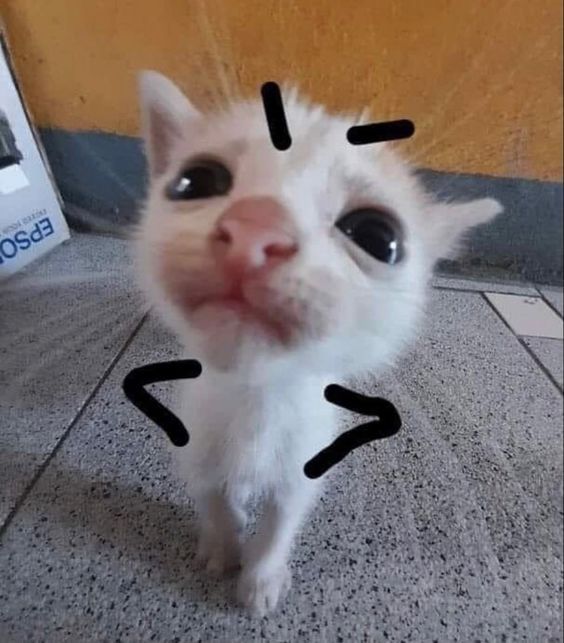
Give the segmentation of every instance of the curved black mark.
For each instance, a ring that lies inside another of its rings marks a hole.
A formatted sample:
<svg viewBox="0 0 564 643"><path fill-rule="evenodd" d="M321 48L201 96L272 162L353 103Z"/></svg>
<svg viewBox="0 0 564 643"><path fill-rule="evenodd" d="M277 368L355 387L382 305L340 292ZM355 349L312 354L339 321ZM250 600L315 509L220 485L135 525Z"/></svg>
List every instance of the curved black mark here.
<svg viewBox="0 0 564 643"><path fill-rule="evenodd" d="M378 123L371 123L363 125L354 126L348 129L347 134L347 140L353 145L363 145L386 141L403 139L411 137L415 131L415 127L412 121L405 119Z"/></svg>
<svg viewBox="0 0 564 643"><path fill-rule="evenodd" d="M123 390L128 399L143 413L164 430L173 444L179 447L185 446L189 441L189 434L183 423L168 409L144 389L146 385L159 382L199 377L202 372L201 362L192 359L150 364L133 369L125 378L123 382Z"/></svg>
<svg viewBox="0 0 564 643"><path fill-rule="evenodd" d="M261 88L261 93L271 140L275 148L280 151L284 151L290 148L292 142L287 123L280 89L277 83L270 81L263 84Z"/></svg>
<svg viewBox="0 0 564 643"><path fill-rule="evenodd" d="M325 398L331 403L342 408L364 415L379 418L360 425L340 435L332 444L325 448L304 465L304 474L312 480L321 477L332 467L344 459L352 450L372 441L393 436L400 430L402 423L398 412L392 403L382 398L365 396L335 384L325 387Z"/></svg>

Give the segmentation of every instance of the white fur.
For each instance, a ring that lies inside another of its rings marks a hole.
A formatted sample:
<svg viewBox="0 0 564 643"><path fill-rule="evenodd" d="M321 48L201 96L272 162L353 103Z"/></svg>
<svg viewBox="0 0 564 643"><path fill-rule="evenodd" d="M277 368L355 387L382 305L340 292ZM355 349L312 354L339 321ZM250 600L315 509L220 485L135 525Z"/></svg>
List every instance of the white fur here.
<svg viewBox="0 0 564 643"><path fill-rule="evenodd" d="M434 262L448 255L466 229L490 219L502 209L493 199L450 205L436 203L421 187L407 166L387 144L354 147L347 142L346 132L354 120L326 114L322 108L301 102L293 91L285 96L285 108L293 142L289 151L276 151L270 140L261 102L236 103L220 113L202 115L163 77L150 71L141 78L143 126L151 172L149 192L138 239L139 276L151 302L184 344L187 356L202 360L203 375L181 386L181 416L190 430L191 442L173 453L196 501L203 521L199 553L211 571L226 571L242 562L238 594L243 603L261 614L273 608L290 585L287 563L294 536L320 486L302 473L305 462L333 439L337 426L334 408L322 398L325 385L368 371L378 373L412 339L423 307L426 287ZM287 345L277 342L257 328L226 314L207 321L203 328L175 302L179 290L191 297L222 291L222 278L209 251L208 240L215 223L229 205L240 198L269 195L284 206L298 232L299 254L273 272L267 287L250 284L245 295L268 313L291 320L295 332ZM363 205L381 205L393 211L405 227L406 259L393 267L378 262L351 243L333 224L341 214ZM221 158L235 176L233 190L225 197L193 202L169 202L162 191L189 158L205 153ZM255 537L244 542L245 504L252 495L264 498L265 511Z"/></svg>

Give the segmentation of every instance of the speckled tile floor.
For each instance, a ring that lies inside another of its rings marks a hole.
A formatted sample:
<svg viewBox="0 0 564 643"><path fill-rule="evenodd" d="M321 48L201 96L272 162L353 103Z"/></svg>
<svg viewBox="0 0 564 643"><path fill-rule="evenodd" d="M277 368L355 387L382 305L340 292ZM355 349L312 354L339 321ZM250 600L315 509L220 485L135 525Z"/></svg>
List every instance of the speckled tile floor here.
<svg viewBox="0 0 564 643"><path fill-rule="evenodd" d="M515 336L513 321L502 316L484 293L512 294L522 299L539 298L553 312L562 314L562 290L523 284L497 284L437 278L426 330L413 350L381 381L356 381L357 389L390 397L402 411L405 429L394 439L357 450L334 470L321 502L302 531L294 556L294 589L277 614L258 620L248 616L232 603L233 580L210 582L194 562L194 516L192 504L169 473L164 439L124 400L119 383L128 369L152 359L169 359L179 354L176 342L143 310L127 272L127 244L107 238L79 235L0 290L0 642L61 641L434 641L560 641L562 629L562 340Z"/></svg>

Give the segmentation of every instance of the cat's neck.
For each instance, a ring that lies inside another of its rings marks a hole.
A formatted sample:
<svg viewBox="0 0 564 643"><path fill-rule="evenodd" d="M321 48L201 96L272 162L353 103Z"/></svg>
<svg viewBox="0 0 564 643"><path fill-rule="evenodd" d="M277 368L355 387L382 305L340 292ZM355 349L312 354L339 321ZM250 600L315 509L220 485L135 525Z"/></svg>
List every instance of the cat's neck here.
<svg viewBox="0 0 564 643"><path fill-rule="evenodd" d="M206 381L208 385L214 387L223 392L228 392L234 395L251 396L258 398L268 398L278 394L283 394L299 396L318 390L322 391L327 384L335 379L328 373L322 374L315 372L308 372L307 368L298 369L289 367L258 370L251 373L248 369L233 369L225 371L216 369L212 366L203 365L202 381Z"/></svg>
<svg viewBox="0 0 564 643"><path fill-rule="evenodd" d="M196 380L190 380L184 383L182 396L183 414L188 422L194 424L205 422L209 425L221 427L226 425L243 427L247 426L254 431L258 427L268 428L274 426L290 425L300 432L304 422L312 422L322 416L318 424L328 430L333 426L331 418L334 411L324 398L325 387L331 382L331 377L303 372L279 374L274 378L271 373L261 381L255 379L251 381L240 371L223 372L203 364L203 374Z"/></svg>

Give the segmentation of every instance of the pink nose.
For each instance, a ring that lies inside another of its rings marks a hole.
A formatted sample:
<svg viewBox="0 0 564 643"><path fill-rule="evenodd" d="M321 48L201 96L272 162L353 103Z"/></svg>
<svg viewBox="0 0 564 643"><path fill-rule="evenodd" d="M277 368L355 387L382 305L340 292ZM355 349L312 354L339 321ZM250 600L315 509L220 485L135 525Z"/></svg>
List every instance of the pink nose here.
<svg viewBox="0 0 564 643"><path fill-rule="evenodd" d="M213 236L218 258L228 272L245 273L261 269L270 269L293 256L297 251L296 240L283 207L274 200L266 197L242 199L233 204L219 219Z"/></svg>

